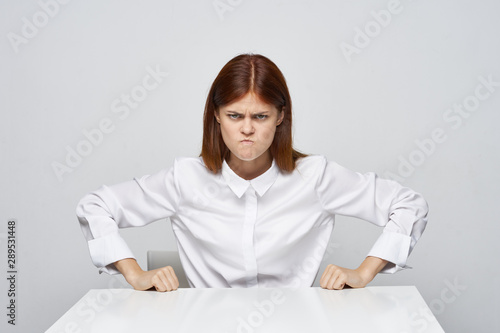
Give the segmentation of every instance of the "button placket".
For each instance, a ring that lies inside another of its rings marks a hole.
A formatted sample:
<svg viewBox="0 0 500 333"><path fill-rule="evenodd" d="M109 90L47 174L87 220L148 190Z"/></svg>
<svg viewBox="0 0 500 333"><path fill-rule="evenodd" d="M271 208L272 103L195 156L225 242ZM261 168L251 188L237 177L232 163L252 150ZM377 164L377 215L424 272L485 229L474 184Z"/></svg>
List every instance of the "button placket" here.
<svg viewBox="0 0 500 333"><path fill-rule="evenodd" d="M247 287L258 287L257 274L257 265L254 246L254 231L257 215L257 197L255 191L250 185L245 193L245 218L243 228L243 233L242 242L246 275L246 279Z"/></svg>

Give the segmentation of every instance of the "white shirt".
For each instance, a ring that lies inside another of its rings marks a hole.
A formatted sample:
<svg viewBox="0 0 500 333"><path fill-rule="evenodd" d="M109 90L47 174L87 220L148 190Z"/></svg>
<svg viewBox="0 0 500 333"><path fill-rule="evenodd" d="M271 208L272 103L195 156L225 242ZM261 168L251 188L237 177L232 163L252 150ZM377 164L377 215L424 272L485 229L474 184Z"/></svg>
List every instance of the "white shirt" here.
<svg viewBox="0 0 500 333"><path fill-rule="evenodd" d="M252 180L245 180L233 172L225 161L220 173L214 174L207 170L201 158L186 158L176 159L173 166L155 174L112 186L104 186L84 197L77 206L77 214L94 263L103 272L114 274L118 273L112 262L135 257L119 234L119 228L142 226L159 219L170 218L183 268L192 287L308 287L313 283L329 241L337 214L357 217L386 228L367 255L389 260L383 272L390 273L405 268L408 256L424 229L427 221L427 204L419 194L393 181L378 178L374 173L360 174L344 168L322 156L309 156L299 160L293 173L282 173L274 163L265 173Z"/></svg>

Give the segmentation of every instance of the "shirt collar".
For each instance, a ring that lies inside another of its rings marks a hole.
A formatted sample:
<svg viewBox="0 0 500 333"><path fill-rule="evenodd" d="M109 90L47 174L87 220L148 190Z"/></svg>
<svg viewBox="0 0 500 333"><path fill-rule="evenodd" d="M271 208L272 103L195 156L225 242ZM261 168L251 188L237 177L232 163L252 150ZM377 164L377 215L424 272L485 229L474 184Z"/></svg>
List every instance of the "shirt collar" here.
<svg viewBox="0 0 500 333"><path fill-rule="evenodd" d="M261 175L251 180L246 180L237 175L229 166L225 160L223 161L222 170L222 174L227 184L236 195L240 198L247 190L251 185L261 198L274 183L277 178L279 173L279 169L276 165L275 160L273 159L271 167L265 172Z"/></svg>

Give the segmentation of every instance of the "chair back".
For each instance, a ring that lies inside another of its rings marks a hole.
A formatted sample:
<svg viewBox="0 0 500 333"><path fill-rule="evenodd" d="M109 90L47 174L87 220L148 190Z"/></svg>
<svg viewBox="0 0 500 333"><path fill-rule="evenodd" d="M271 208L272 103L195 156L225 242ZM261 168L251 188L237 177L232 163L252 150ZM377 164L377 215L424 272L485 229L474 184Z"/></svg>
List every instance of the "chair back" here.
<svg viewBox="0 0 500 333"><path fill-rule="evenodd" d="M151 270L167 266L171 266L174 270L177 277L179 281L179 288L190 288L188 281L181 263L179 255L177 251L167 251L149 250L147 253L147 262L148 270Z"/></svg>

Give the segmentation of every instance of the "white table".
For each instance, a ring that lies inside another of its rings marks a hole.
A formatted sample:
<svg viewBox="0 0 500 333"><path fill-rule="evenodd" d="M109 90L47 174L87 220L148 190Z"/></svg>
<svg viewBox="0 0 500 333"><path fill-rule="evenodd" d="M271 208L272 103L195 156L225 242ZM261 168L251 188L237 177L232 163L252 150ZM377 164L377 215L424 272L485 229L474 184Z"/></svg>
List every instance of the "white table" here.
<svg viewBox="0 0 500 333"><path fill-rule="evenodd" d="M357 332L370 333L381 332L385 333L426 332L444 332L416 288L412 286L378 287L374 286L361 289L349 289L334 291L319 288L277 289L254 288L248 289L182 289L172 292L162 293L151 291L135 291L131 289L109 289L91 290L52 326L47 332L52 333L109 332L231 332L244 333L271 332L275 333L310 332Z"/></svg>

